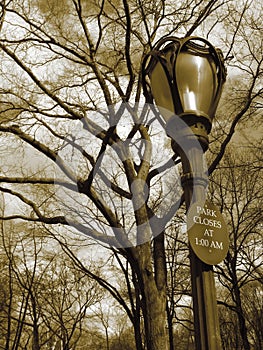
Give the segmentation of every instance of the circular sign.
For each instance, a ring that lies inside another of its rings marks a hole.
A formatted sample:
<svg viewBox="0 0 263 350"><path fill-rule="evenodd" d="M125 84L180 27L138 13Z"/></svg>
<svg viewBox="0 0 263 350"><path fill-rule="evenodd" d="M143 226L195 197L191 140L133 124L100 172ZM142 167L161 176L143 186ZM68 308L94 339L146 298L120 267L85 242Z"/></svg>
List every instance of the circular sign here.
<svg viewBox="0 0 263 350"><path fill-rule="evenodd" d="M187 216L188 238L192 248L197 257L205 263L211 265L215 265L221 262L225 257L229 248L229 237L225 221L219 209L213 204L207 201L204 203L195 202L188 211Z"/></svg>

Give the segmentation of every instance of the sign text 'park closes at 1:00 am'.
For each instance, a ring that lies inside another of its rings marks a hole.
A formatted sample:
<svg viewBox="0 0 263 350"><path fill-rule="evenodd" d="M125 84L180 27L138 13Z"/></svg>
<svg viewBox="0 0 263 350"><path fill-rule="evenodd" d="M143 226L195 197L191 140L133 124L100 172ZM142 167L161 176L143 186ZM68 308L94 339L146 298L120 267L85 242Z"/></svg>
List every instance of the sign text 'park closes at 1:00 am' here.
<svg viewBox="0 0 263 350"><path fill-rule="evenodd" d="M203 204L196 202L190 208L187 215L187 222L189 242L193 250L200 260L210 265L214 265L220 263L226 256L229 246L229 237L225 221L221 213L217 207L209 202L207 201Z"/></svg>

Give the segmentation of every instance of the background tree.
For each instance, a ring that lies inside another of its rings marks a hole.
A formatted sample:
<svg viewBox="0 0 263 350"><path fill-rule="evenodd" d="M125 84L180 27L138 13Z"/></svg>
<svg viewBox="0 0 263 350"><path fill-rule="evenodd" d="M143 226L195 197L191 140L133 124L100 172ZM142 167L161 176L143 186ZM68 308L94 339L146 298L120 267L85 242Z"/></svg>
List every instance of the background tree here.
<svg viewBox="0 0 263 350"><path fill-rule="evenodd" d="M211 191L213 197L221 207L226 214L228 219L230 235L230 248L224 263L217 268L220 282L227 290L224 294L224 305L235 311L239 330L242 341L237 347L244 347L244 349L250 349L250 343L249 339L253 338L252 334L256 332L256 329L251 328L250 319L253 320L253 316L248 317L247 302L247 291L251 289L250 284L255 287L255 293L262 283L262 205L263 195L261 183L262 183L262 172L258 171L259 164L255 158L242 147L242 153L238 150L227 154L218 171L212 178L214 191ZM262 312L262 306L259 302L255 317Z"/></svg>
<svg viewBox="0 0 263 350"><path fill-rule="evenodd" d="M230 72L222 104L228 107L219 111L211 139L210 173L216 170L238 126L249 117L251 125L257 120L262 106L262 42L260 12L261 2L240 1L237 8L236 1L215 0L207 1L184 0L178 4L168 1L113 0L97 1L68 0L63 2L53 0L3 1L1 3L1 108L1 143L6 153L1 153L1 190L8 205L2 220L22 220L43 223L52 234L66 237L70 230L113 248L127 286L128 298L119 293L115 286L88 269L61 240L63 248L74 261L115 297L122 306L133 324L137 349L142 349L145 343L148 349L168 349L169 339L167 329L167 278L165 226L176 210L182 193L179 185L171 188L167 185L171 176L179 182L179 166L170 166L175 159L169 148L162 147L168 138L144 102L142 94L140 68L143 57L151 50L153 43L163 35L203 35L222 49Z"/></svg>
<svg viewBox="0 0 263 350"><path fill-rule="evenodd" d="M29 227L21 222L14 225L3 224L1 232L1 263L5 263L2 269L1 283L1 308L0 312L1 332L0 348L7 349L33 348L33 350L45 348L70 349L76 348L79 341L88 330L89 315L87 310L101 300L102 294L95 282L90 280L86 274L79 272L57 245L54 250L54 245L37 227Z"/></svg>

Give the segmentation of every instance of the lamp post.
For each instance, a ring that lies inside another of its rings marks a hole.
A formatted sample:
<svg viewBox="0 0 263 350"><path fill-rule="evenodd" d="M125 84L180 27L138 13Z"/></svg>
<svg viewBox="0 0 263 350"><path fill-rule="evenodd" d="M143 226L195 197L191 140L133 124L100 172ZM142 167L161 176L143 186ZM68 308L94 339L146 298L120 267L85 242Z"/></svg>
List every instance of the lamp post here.
<svg viewBox="0 0 263 350"><path fill-rule="evenodd" d="M180 39L175 37L167 37L160 40L143 62L142 71L142 77L144 93L148 103L155 102L163 119L167 135L172 138L172 147L175 153L181 157L183 173L182 178L182 183L187 210L191 208L191 204L199 202L205 203L208 178L203 168L203 159L204 153L208 148L208 135L211 130L212 122L220 97L226 74L223 62L221 51L213 47L207 40L197 37L188 37ZM199 259L190 245L189 247L190 257L193 304L194 312L195 340L196 350L221 350L220 332L217 311L215 286L212 266Z"/></svg>

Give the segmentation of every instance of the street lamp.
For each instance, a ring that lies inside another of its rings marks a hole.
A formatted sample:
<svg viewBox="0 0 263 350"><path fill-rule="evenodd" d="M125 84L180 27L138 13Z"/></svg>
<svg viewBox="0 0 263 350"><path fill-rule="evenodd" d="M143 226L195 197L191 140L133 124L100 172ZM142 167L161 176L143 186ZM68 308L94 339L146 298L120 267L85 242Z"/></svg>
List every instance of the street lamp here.
<svg viewBox="0 0 263 350"><path fill-rule="evenodd" d="M203 154L208 148L208 135L211 131L212 123L221 94L222 88L226 75L221 51L215 48L205 39L198 37L177 38L173 37L165 37L160 40L145 58L142 67L142 80L144 93L147 102L152 104L154 100L162 117L161 122L172 141L172 147L175 153L181 157L183 171L182 182L187 210L196 202L205 202L206 198L205 190L208 182L207 175L203 168ZM212 265L208 265L197 257L190 245L190 256L194 317L196 350L221 350L219 323L217 313L216 296Z"/></svg>
<svg viewBox="0 0 263 350"><path fill-rule="evenodd" d="M226 73L223 62L221 51L213 47L207 40L197 37L189 37L182 39L174 37L167 37L161 39L155 46L148 56L144 60L142 69L144 93L148 102L152 103L154 99L157 106L166 123L166 129L169 135L169 128L172 127L174 114L182 119L185 123L191 127L200 122L205 128L204 132L199 130L198 136L206 135L210 133L213 119L221 94L223 84L225 80ZM201 139L202 146L206 149L207 145L207 140Z"/></svg>

